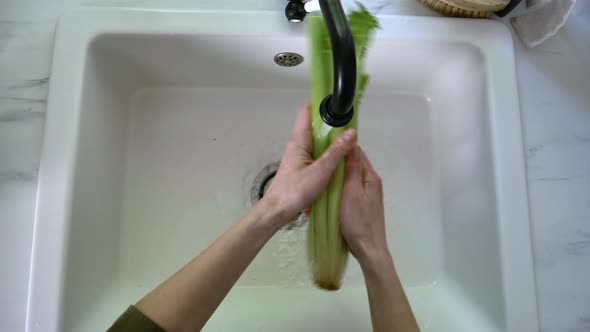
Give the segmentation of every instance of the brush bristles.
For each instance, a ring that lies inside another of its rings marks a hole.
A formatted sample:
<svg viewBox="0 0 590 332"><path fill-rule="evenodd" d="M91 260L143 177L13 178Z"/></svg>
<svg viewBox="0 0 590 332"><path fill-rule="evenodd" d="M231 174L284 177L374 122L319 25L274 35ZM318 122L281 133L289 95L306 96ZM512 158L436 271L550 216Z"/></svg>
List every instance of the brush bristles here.
<svg viewBox="0 0 590 332"><path fill-rule="evenodd" d="M440 0L420 0L424 4L443 15L453 17L478 18L487 18L490 16L490 12L472 11L459 8L448 4Z"/></svg>

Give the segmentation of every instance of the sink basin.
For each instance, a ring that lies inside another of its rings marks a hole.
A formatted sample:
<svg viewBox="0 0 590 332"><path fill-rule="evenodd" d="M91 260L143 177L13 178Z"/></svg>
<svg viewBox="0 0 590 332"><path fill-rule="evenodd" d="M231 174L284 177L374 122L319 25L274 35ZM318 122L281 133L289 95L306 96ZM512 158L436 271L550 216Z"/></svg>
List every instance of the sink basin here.
<svg viewBox="0 0 590 332"><path fill-rule="evenodd" d="M294 67L281 67L272 60L281 51L308 55L303 25L288 24L280 13L181 12L97 9L72 12L60 20L56 41L39 183L26 331L104 331L120 313L197 254L251 208L250 192L257 176L264 167L279 160L298 109L306 102L309 92L308 61ZM488 21L383 16L381 29L369 54L367 68L372 78L360 113L359 139L384 181L387 229L390 248L422 331L538 331L519 109L511 34L502 24ZM261 252L205 327L205 331L370 331L370 319L362 275L356 261L351 258L341 291L321 292L311 284L305 260L305 225L281 230Z"/></svg>

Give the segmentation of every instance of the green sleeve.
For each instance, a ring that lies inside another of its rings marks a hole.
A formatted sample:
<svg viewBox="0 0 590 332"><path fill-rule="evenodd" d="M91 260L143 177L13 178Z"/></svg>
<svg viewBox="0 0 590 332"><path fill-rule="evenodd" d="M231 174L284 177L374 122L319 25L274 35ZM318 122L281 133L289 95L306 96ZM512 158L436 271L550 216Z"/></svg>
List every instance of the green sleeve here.
<svg viewBox="0 0 590 332"><path fill-rule="evenodd" d="M113 324L106 332L165 332L165 330L163 329L154 322L134 306L132 304Z"/></svg>

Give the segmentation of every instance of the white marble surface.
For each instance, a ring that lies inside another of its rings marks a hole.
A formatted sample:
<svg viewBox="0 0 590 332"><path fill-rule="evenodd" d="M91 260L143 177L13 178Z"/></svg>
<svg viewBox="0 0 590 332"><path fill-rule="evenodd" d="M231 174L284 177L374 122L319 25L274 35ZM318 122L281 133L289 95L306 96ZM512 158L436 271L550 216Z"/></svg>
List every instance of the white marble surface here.
<svg viewBox="0 0 590 332"><path fill-rule="evenodd" d="M575 332L590 331L590 45L590 13L586 5L584 10L579 10L558 34L534 50L524 49L516 39L519 84L527 159L528 182L541 330L547 332ZM285 2L277 0L130 0L0 0L0 331L23 331L24 323L37 180L54 30L57 17L66 10L86 5L187 9L202 8L236 10L265 10L282 11ZM364 2L375 12L398 14L433 15L414 0L372 0Z"/></svg>

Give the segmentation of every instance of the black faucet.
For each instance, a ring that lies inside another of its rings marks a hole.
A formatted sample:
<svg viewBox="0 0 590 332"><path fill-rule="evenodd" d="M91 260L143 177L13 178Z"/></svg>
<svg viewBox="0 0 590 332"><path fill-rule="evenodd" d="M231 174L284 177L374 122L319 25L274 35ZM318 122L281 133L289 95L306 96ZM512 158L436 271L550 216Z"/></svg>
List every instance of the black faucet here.
<svg viewBox="0 0 590 332"><path fill-rule="evenodd" d="M333 80L333 93L325 97L320 106L320 115L324 122L330 126L335 127L342 127L349 123L353 117L354 112L353 105L355 97L357 75L355 47L354 42L348 21L340 0L319 0L321 10L328 32L332 48L333 66L334 71ZM289 20L293 22L298 22L302 21L306 14L304 4L301 0L291 0L287 6L285 12Z"/></svg>
<svg viewBox="0 0 590 332"><path fill-rule="evenodd" d="M353 105L355 97L357 74L355 47L354 42L348 21L341 4L340 0L320 0L321 11L324 18L331 42L334 74L333 77L333 94L325 97L320 106L320 114L325 123L333 127L342 127L349 123L353 116L354 112Z"/></svg>

